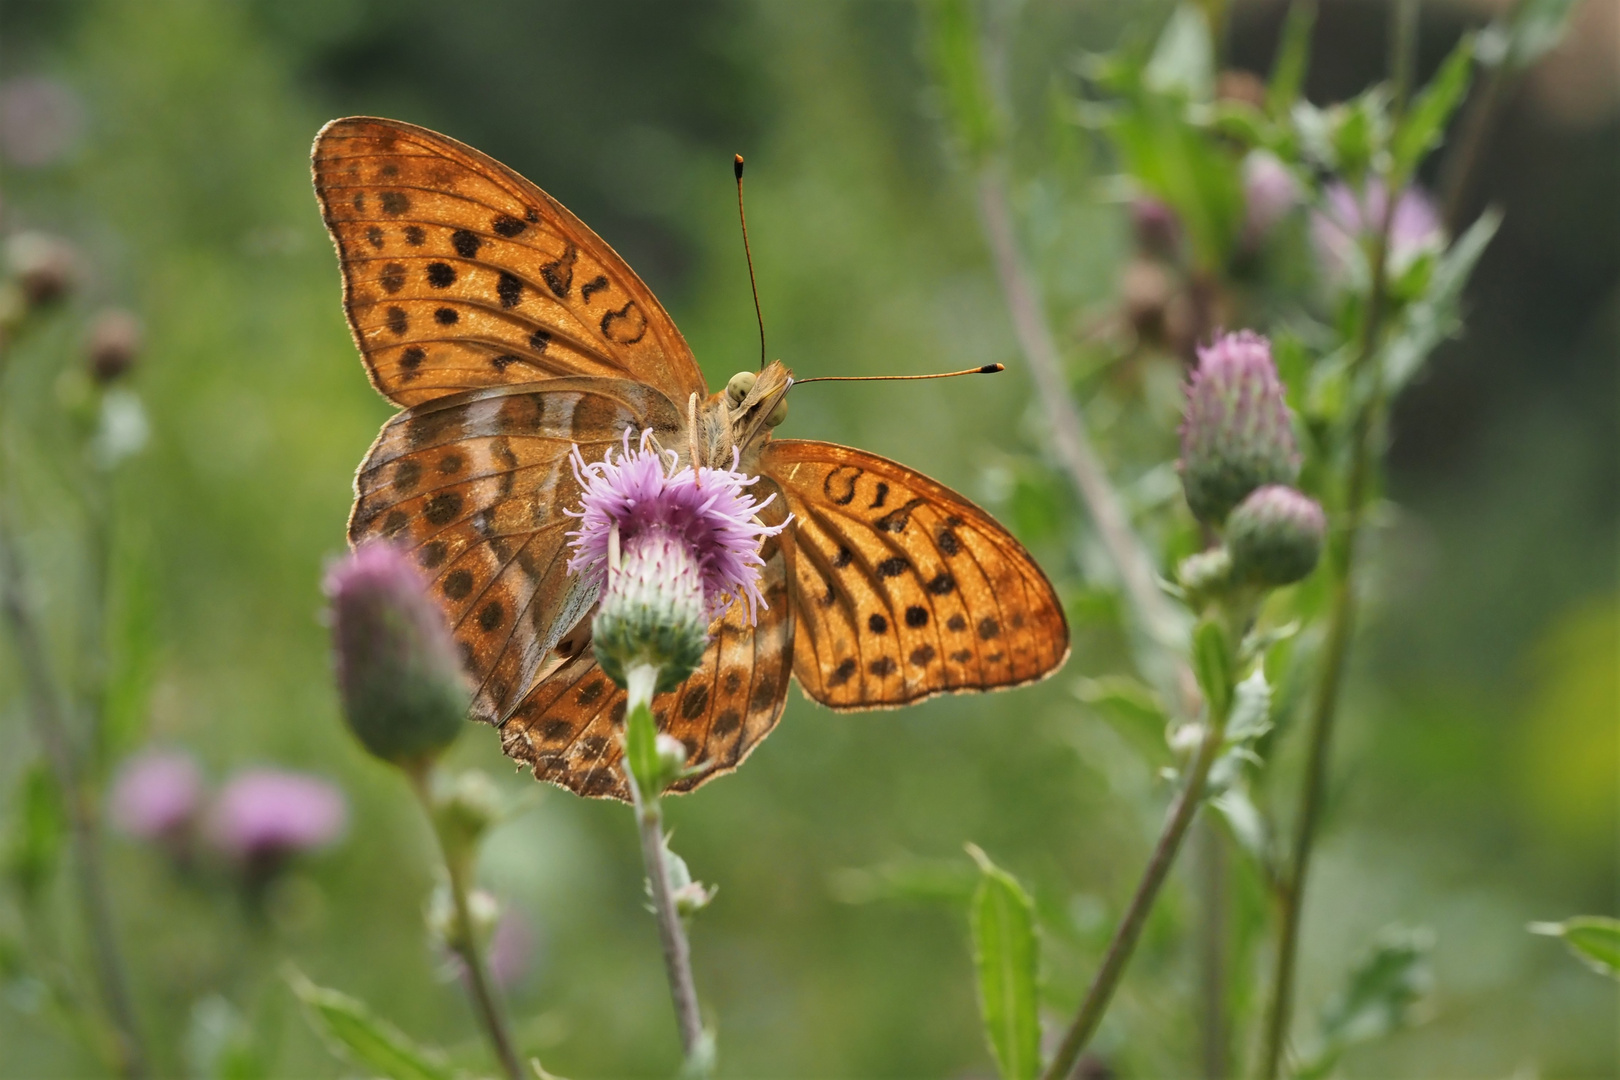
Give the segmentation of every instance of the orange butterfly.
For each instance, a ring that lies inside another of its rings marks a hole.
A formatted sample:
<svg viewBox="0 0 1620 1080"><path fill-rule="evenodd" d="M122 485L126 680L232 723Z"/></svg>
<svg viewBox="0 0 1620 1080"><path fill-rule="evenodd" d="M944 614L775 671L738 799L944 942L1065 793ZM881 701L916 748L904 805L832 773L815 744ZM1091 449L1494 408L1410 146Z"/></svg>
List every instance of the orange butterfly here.
<svg viewBox="0 0 1620 1080"><path fill-rule="evenodd" d="M998 522L957 494L900 464L843 445L771 438L793 379L779 360L710 395L688 345L651 292L607 244L538 187L485 155L430 130L391 120L357 117L330 122L312 148L315 188L342 265L345 311L374 387L405 409L386 423L357 472L349 541L388 538L410 549L430 577L477 688L471 712L501 729L504 751L547 779L587 796L629 798L618 760L625 695L597 667L588 637L595 594L566 572L568 509L581 494L567 459L572 445L596 461L630 429L653 429L661 444L701 463L729 469L735 446L760 498L778 493L763 515L773 525L793 513L792 527L764 543L761 591L768 605L750 627L742 604L716 621L702 666L682 687L653 701L658 726L683 741L698 772L675 785L685 791L736 767L779 721L791 672L814 700L840 711L893 707L941 694L1029 684L1057 670L1068 654L1068 626L1052 585L1023 548Z"/></svg>

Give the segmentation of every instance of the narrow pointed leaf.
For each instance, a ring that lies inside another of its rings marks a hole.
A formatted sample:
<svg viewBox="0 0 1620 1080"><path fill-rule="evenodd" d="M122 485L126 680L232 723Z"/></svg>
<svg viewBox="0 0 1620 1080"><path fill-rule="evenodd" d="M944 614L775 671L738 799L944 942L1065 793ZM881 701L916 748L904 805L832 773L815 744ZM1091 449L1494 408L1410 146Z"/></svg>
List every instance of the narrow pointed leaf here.
<svg viewBox="0 0 1620 1080"><path fill-rule="evenodd" d="M304 1005L311 1022L334 1053L366 1071L395 1080L454 1080L455 1073L436 1053L420 1046L393 1026L375 1016L363 1002L334 990L318 986L296 973L288 977L293 990Z"/></svg>
<svg viewBox="0 0 1620 1080"><path fill-rule="evenodd" d="M1529 928L1531 932L1561 938L1575 955L1597 971L1620 979L1620 919L1600 916L1577 916L1560 923L1533 923Z"/></svg>
<svg viewBox="0 0 1620 1080"><path fill-rule="evenodd" d="M992 863L979 848L969 845L968 850L980 866L980 880L971 902L970 917L982 1018L988 1041L1003 1080L1031 1080L1040 1069L1037 979L1038 955L1033 902L1015 879Z"/></svg>
<svg viewBox="0 0 1620 1080"><path fill-rule="evenodd" d="M1395 131L1392 142L1393 171L1398 183L1404 183L1428 151L1438 145L1453 114L1462 101L1469 87L1474 56L1475 38L1470 35L1463 38L1444 62L1434 78L1416 98L1411 109Z"/></svg>

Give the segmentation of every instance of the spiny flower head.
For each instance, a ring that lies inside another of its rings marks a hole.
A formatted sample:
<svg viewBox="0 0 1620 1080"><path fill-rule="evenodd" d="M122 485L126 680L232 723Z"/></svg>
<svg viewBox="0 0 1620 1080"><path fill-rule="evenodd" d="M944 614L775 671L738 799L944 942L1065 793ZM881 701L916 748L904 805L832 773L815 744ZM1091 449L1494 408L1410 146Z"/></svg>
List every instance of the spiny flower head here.
<svg viewBox="0 0 1620 1080"><path fill-rule="evenodd" d="M1225 534L1235 578L1273 587L1294 583L1309 575L1319 560L1326 532L1326 518L1320 505L1300 492L1284 485L1268 485L1255 490L1228 516Z"/></svg>
<svg viewBox="0 0 1620 1080"><path fill-rule="evenodd" d="M347 723L365 748L377 757L396 764L415 765L439 755L462 731L469 697L450 632L419 571L406 554L389 543L369 543L332 565L323 584L329 600L337 679Z"/></svg>
<svg viewBox="0 0 1620 1080"><path fill-rule="evenodd" d="M764 602L759 586L761 542L787 525L765 526L756 516L775 496L759 501L746 492L756 479L733 469L680 466L675 454L657 447L650 430L643 432L638 448L632 448L629 429L617 457L611 449L601 462L587 463L576 445L572 458L575 475L583 489L581 509L566 512L579 519L579 527L569 534L574 553L567 568L602 590L601 606L592 627L597 656L607 674L622 685L627 667L646 662L660 670L659 690L673 689L695 669L707 644L707 627L734 602L747 603L750 621Z"/></svg>
<svg viewBox="0 0 1620 1080"><path fill-rule="evenodd" d="M1267 484L1289 484L1297 478L1301 461L1285 400L1267 339L1248 330L1224 335L1208 347L1198 348L1199 363L1186 388L1186 407L1181 428L1181 458L1178 464L1188 505L1199 520L1218 526L1238 503L1256 489Z"/></svg>

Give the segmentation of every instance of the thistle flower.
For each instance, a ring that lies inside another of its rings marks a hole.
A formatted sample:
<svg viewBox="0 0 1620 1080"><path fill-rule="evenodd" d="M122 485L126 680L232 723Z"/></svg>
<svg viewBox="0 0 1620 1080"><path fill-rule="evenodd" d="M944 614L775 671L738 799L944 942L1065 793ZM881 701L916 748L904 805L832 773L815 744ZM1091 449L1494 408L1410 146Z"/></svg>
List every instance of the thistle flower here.
<svg viewBox="0 0 1620 1080"><path fill-rule="evenodd" d="M336 841L347 824L347 808L343 795L334 785L308 774L270 769L254 769L239 773L227 783L213 806L209 826L209 837L223 852L248 865L277 864L285 856L326 846Z"/></svg>
<svg viewBox="0 0 1620 1080"><path fill-rule="evenodd" d="M1309 575L1319 561L1326 530L1325 514L1318 503L1292 488L1280 485L1268 485L1255 491L1233 510L1227 520L1225 535L1235 578L1267 586L1280 586L1294 583Z"/></svg>
<svg viewBox="0 0 1620 1080"><path fill-rule="evenodd" d="M1173 259L1179 247L1181 235L1181 225L1175 210L1166 203L1152 196L1141 196L1132 201L1129 209L1132 228L1139 249L1143 252L1160 258Z"/></svg>
<svg viewBox="0 0 1620 1080"><path fill-rule="evenodd" d="M1188 504L1199 521L1219 525L1233 508L1256 489L1268 484L1291 484L1297 477L1301 462L1281 384L1272 360L1268 339L1247 330L1223 336L1210 346L1198 349L1199 363L1186 389L1187 404L1181 429L1181 458L1178 464Z"/></svg>
<svg viewBox="0 0 1620 1080"><path fill-rule="evenodd" d="M1301 189L1293 173L1274 155L1261 149L1248 153L1243 162L1243 184L1245 203L1244 243L1251 246L1258 245L1274 227L1288 215L1300 201Z"/></svg>
<svg viewBox="0 0 1620 1080"><path fill-rule="evenodd" d="M469 695L444 618L427 593L426 586L414 564L402 551L384 542L364 545L331 567L323 585L329 599L337 679L347 723L364 747L378 758L411 767L435 757L453 742L463 728Z"/></svg>
<svg viewBox="0 0 1620 1080"><path fill-rule="evenodd" d="M176 751L148 751L128 760L119 768L109 795L109 820L120 832L144 840L170 840L182 837L194 824L202 799L202 777L193 758L187 753Z"/></svg>
<svg viewBox="0 0 1620 1080"><path fill-rule="evenodd" d="M1387 205L1386 187L1380 179L1369 178L1360 197L1347 183L1337 182L1327 189L1324 209L1311 215L1311 236L1322 272L1329 285L1339 289L1351 284L1364 266L1362 243L1382 226ZM1391 218L1387 257L1391 276L1399 278L1419 257L1444 249L1445 235L1440 216L1428 194L1414 184L1402 190Z"/></svg>
<svg viewBox="0 0 1620 1080"><path fill-rule="evenodd" d="M696 668L707 645L707 627L734 602L747 604L750 621L764 602L758 587L761 542L786 526L766 526L755 516L774 496L759 502L745 491L756 479L733 469L678 466L675 454L656 447L650 430L643 433L639 449L632 449L629 430L617 458L611 449L602 461L587 464L576 446L572 460L575 475L584 490L580 510L567 512L579 520L579 528L568 534L574 552L567 569L602 590L601 604L592 628L598 660L611 679L625 686L627 669L641 663L659 669L658 691L674 689Z"/></svg>

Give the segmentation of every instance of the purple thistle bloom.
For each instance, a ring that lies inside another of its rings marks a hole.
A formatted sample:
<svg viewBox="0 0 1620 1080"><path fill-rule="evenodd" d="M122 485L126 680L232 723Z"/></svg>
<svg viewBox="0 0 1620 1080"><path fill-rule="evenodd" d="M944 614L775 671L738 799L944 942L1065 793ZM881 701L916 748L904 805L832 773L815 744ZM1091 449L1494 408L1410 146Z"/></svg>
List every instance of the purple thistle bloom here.
<svg viewBox="0 0 1620 1080"><path fill-rule="evenodd" d="M347 823L347 806L341 791L329 782L308 774L270 769L254 769L239 773L226 784L212 809L209 834L214 843L226 853L245 862L261 861L330 845L340 836Z"/></svg>
<svg viewBox="0 0 1620 1080"><path fill-rule="evenodd" d="M1210 347L1198 349L1199 363L1186 388L1187 403L1181 428L1181 458L1178 463L1188 504L1199 520L1218 525L1250 492L1267 484L1290 483L1297 477L1301 461L1282 387L1273 362L1269 340L1249 330L1221 336Z"/></svg>
<svg viewBox="0 0 1620 1080"><path fill-rule="evenodd" d="M1259 244L1277 223L1284 219L1300 201L1300 186L1293 174L1276 156L1266 151L1258 150L1248 154L1243 161L1243 181L1246 213L1243 234L1244 242L1252 246Z"/></svg>
<svg viewBox="0 0 1620 1080"><path fill-rule="evenodd" d="M1339 181L1327 188L1325 208L1312 215L1311 234L1323 275L1333 287L1345 287L1364 271L1363 243L1382 226L1388 202L1383 181L1369 178L1360 197L1348 184ZM1444 249L1446 236L1438 212L1429 196L1414 184L1402 190L1391 218L1388 253L1390 274L1399 277L1418 257Z"/></svg>
<svg viewBox="0 0 1620 1080"><path fill-rule="evenodd" d="M761 540L781 532L787 525L765 526L754 518L775 496L758 501L744 491L758 479L731 469L676 467L674 452L647 448L652 441L652 430L643 431L640 450L632 449L627 428L623 450L615 461L612 451L600 462L587 464L576 446L572 459L575 475L584 488L581 511L566 511L580 520L580 528L568 534L575 552L567 567L594 585L610 584L608 569L609 534L617 527L623 549L645 533L661 530L691 550L701 581L705 612L710 620L724 613L734 599L747 602L751 619L765 603L758 587Z"/></svg>
<svg viewBox="0 0 1620 1080"><path fill-rule="evenodd" d="M115 827L128 835L147 840L174 838L186 833L194 822L202 797L202 777L192 756L182 751L148 751L128 760L120 767L109 796L109 818Z"/></svg>
<svg viewBox="0 0 1620 1080"><path fill-rule="evenodd" d="M659 689L673 689L694 670L707 643L707 626L734 602L747 603L750 622L765 603L759 589L762 541L787 525L765 526L756 516L775 496L760 502L745 492L756 480L733 469L678 466L676 454L658 448L650 430L643 432L639 449L632 449L628 428L619 455L610 450L601 462L586 463L576 446L572 458L575 475L583 489L580 510L566 512L579 520L579 528L568 534L574 551L567 569L602 591L601 606L592 628L598 658L608 675L623 686L626 670L639 662L660 670Z"/></svg>

